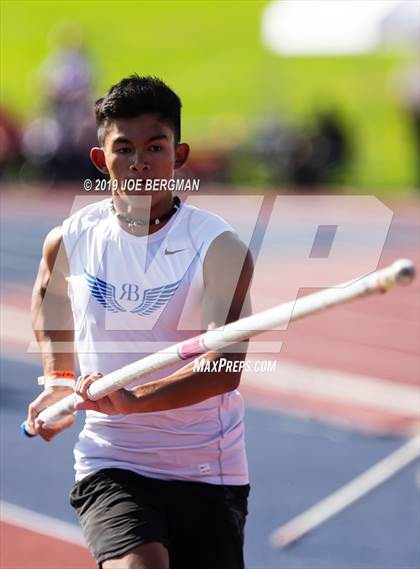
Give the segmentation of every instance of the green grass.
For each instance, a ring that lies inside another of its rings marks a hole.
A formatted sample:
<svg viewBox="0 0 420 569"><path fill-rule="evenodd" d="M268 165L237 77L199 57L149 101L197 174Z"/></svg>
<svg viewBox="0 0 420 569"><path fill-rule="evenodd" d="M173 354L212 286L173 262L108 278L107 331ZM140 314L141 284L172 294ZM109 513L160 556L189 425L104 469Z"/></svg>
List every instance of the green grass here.
<svg viewBox="0 0 420 569"><path fill-rule="evenodd" d="M56 22L71 21L78 22L84 31L90 54L98 69L96 95L104 93L109 85L132 72L162 76L182 97L184 108L184 136L197 144L225 144L252 134L255 119L274 113L296 123L304 124L317 108L338 107L357 144L355 165L348 177L348 185L383 191L413 186L415 158L409 140L408 128L389 85L389 78L401 62L401 56L376 54L341 58L282 58L268 54L260 39L260 17L265 1L224 0L88 1L51 1L1 0L1 103L25 118L33 116L40 110L42 95L37 70L49 51L47 35Z"/></svg>

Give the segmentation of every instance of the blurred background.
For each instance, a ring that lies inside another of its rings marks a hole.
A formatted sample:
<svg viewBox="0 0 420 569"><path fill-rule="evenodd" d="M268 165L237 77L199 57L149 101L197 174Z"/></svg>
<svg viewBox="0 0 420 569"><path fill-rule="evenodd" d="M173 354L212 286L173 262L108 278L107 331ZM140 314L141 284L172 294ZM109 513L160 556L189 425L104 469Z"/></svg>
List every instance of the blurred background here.
<svg viewBox="0 0 420 569"><path fill-rule="evenodd" d="M0 176L3 183L41 181L45 183L66 182L83 177L91 172L85 151L95 140L91 101L104 94L110 85L133 72L162 76L183 99L184 139L192 143L191 173L203 180L268 187L313 188L329 185L346 189L406 195L419 186L417 155L419 150L419 3L415 0L335 1L177 1L108 1L103 6L97 1L2 1L2 28L0 134Z"/></svg>
<svg viewBox="0 0 420 569"><path fill-rule="evenodd" d="M94 568L66 497L74 479L72 449L78 430L69 430L52 443L21 438L18 427L29 403L39 393L40 357L33 350L30 316L30 294L46 233L70 214L76 196L83 196L82 179L99 177L88 160L88 149L97 142L91 105L114 83L134 72L161 76L180 96L183 103L183 139L191 144L193 154L183 175L201 179L198 203L226 218L242 235L248 236L257 258L270 212L293 195L296 212L273 226L258 265L252 293L254 306L273 306L282 300L291 282L303 282L299 252L320 211L330 212L332 195L373 196L371 202L353 201L339 221L346 226L345 254L326 270L332 284L360 275L360 260L372 250L379 222L372 204L385 211L384 245L370 269L386 265L399 257L410 257L419 265L419 43L420 3L416 0L237 0L80 1L2 0L0 7L0 194L1 304L0 491L0 569L85 569ZM262 339L276 350L249 356L277 361L276 373L244 374L241 388L246 404L247 441L252 488L245 546L247 569L419 569L419 502L420 472L414 464L287 550L272 549L269 534L399 448L418 429L420 413L419 384L419 279L409 287L340 307L269 334ZM310 257L328 258L337 225L322 225L329 231L316 233Z"/></svg>

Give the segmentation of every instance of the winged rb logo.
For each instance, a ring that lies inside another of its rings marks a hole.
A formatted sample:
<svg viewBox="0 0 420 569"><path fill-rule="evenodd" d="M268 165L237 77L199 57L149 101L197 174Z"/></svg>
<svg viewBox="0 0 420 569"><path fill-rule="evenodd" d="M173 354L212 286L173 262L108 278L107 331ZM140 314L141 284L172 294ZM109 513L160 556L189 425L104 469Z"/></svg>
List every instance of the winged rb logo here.
<svg viewBox="0 0 420 569"><path fill-rule="evenodd" d="M124 312L129 312L143 316L148 316L169 302L177 290L182 279L172 283L153 288L146 289L143 294L142 302L129 311L117 301L116 287L102 279L94 276L85 271L85 277L89 288L93 297L107 310L113 313ZM127 291L123 285L123 295L120 297L123 298ZM128 288L128 299L131 300L130 291L132 289ZM135 289L136 299L140 297Z"/></svg>

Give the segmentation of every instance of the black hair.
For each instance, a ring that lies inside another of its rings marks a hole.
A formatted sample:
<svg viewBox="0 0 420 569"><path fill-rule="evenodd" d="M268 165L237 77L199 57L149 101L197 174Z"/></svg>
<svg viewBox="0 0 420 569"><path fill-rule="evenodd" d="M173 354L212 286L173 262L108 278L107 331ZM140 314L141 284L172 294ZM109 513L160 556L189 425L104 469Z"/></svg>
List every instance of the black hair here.
<svg viewBox="0 0 420 569"><path fill-rule="evenodd" d="M182 106L180 98L159 78L150 76L143 77L133 74L111 87L106 95L95 102L95 110L97 130L99 143L103 145L105 130L108 124L118 118L133 118L143 114L149 113L158 115L161 120L169 124L174 131L176 144L180 141L181 131L180 119Z"/></svg>

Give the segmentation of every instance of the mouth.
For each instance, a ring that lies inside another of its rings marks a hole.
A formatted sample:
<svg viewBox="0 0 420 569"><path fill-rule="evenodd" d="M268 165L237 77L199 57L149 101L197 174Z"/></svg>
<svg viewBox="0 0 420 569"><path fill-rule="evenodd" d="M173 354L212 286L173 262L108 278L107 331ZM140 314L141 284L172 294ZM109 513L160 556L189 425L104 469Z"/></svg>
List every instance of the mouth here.
<svg viewBox="0 0 420 569"><path fill-rule="evenodd" d="M146 177L134 176L128 176L123 179L125 180L139 180L141 181L152 180L156 178L151 176Z"/></svg>

